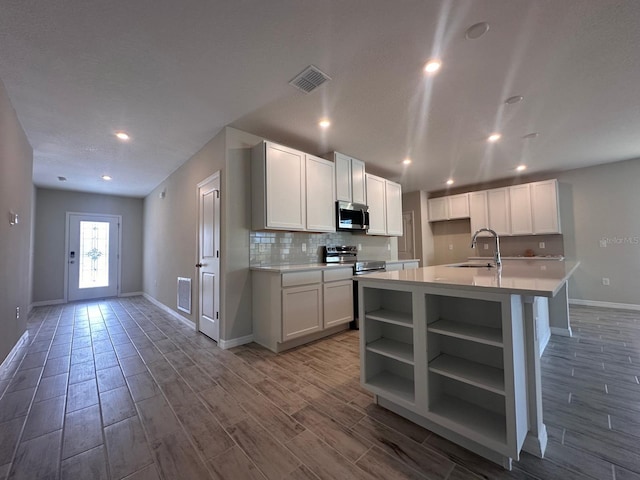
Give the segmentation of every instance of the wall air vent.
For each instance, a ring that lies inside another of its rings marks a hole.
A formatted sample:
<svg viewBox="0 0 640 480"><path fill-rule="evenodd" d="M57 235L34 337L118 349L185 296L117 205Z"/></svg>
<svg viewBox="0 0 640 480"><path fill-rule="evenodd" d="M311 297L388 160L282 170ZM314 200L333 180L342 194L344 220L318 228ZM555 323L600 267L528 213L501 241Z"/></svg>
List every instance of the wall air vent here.
<svg viewBox="0 0 640 480"><path fill-rule="evenodd" d="M288 83L298 89L308 94L323 84L331 79L330 77L313 65L310 65Z"/></svg>
<svg viewBox="0 0 640 480"><path fill-rule="evenodd" d="M191 314L191 278L179 277L177 279L177 306L178 310Z"/></svg>

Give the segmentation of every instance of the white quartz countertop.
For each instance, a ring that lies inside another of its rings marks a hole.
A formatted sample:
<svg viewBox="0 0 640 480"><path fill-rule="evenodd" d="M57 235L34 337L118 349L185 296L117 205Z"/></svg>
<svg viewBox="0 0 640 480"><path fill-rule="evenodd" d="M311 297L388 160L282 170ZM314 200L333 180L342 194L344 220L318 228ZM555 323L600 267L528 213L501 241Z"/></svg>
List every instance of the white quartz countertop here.
<svg viewBox="0 0 640 480"><path fill-rule="evenodd" d="M500 273L494 268L481 267L473 268L458 268L448 265L443 265L406 270L367 274L357 278L364 285L386 282L414 285L422 285L442 287L449 287L457 289L549 297L554 297L578 266L579 262L565 261L541 262L537 260L505 260Z"/></svg>
<svg viewBox="0 0 640 480"><path fill-rule="evenodd" d="M538 260L559 261L564 260L564 257L560 255L549 255L547 256L541 255L537 256L530 257L520 256L502 256L501 259L504 260ZM494 258L493 256L475 256L473 257L468 257L469 260L483 260L493 262Z"/></svg>
<svg viewBox="0 0 640 480"><path fill-rule="evenodd" d="M403 260L385 260L386 264L394 264L403 263L416 262L420 262L420 259L407 259Z"/></svg>
<svg viewBox="0 0 640 480"><path fill-rule="evenodd" d="M254 266L250 270L256 271L260 271L280 273L296 272L342 268L352 268L352 264L341 264L333 263L329 264L325 263L316 263L312 264L284 265Z"/></svg>

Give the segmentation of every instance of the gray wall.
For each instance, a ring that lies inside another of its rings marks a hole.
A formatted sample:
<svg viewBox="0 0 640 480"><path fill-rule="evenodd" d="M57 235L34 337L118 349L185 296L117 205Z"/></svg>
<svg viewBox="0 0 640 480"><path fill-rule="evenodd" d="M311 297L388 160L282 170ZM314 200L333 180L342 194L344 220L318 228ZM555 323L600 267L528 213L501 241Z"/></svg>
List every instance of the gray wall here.
<svg viewBox="0 0 640 480"><path fill-rule="evenodd" d="M64 299L64 271L66 258L65 245L65 236L66 212L109 214L122 216L121 285L121 294L142 292L142 250L143 200L139 198L122 197L52 189L36 188L36 216L35 220L33 302L55 301Z"/></svg>
<svg viewBox="0 0 640 480"><path fill-rule="evenodd" d="M0 364L5 359L25 330L31 294L30 263L30 255L32 240L32 220L33 186L32 182L33 152L9 99L3 83L0 80ZM11 211L19 214L19 223L13 226L9 225L9 215ZM20 307L21 317L16 320L16 307Z"/></svg>
<svg viewBox="0 0 640 480"><path fill-rule="evenodd" d="M582 262L570 285L569 297L577 299L640 305L640 159L568 171L558 175L562 226L563 230L565 255ZM610 286L602 286L602 277L610 278ZM607 247L599 246L602 240Z"/></svg>

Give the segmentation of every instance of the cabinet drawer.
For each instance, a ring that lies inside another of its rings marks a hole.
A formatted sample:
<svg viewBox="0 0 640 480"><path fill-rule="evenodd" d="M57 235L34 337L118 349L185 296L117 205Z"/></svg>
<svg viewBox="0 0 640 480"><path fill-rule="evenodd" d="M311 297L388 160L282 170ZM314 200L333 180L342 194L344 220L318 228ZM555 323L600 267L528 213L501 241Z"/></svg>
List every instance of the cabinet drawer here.
<svg viewBox="0 0 640 480"><path fill-rule="evenodd" d="M347 268L339 268L324 270L323 274L324 276L324 281L327 282L351 279L353 276L353 271L351 267Z"/></svg>
<svg viewBox="0 0 640 480"><path fill-rule="evenodd" d="M316 271L309 271L288 273L282 274L282 286L285 287L304 285L315 283L322 283L322 273L321 269Z"/></svg>

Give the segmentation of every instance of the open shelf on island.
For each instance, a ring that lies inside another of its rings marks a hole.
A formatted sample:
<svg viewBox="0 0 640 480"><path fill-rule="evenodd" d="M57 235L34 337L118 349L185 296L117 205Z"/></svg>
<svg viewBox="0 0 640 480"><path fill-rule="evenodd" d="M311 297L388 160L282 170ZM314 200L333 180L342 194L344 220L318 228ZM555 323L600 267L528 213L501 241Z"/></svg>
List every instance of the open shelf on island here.
<svg viewBox="0 0 640 480"><path fill-rule="evenodd" d="M414 364L413 345L384 337L367 344L366 349L369 351L412 365Z"/></svg>
<svg viewBox="0 0 640 480"><path fill-rule="evenodd" d="M444 335L498 347L503 347L502 333L501 329L488 327L474 324L445 320L439 320L428 325L428 332Z"/></svg>
<svg viewBox="0 0 640 480"><path fill-rule="evenodd" d="M495 393L501 395L505 395L504 384L504 371L500 369L447 354L441 354L429 363L429 371Z"/></svg>
<svg viewBox="0 0 640 480"><path fill-rule="evenodd" d="M506 445L506 417L456 397L448 395L442 395L435 404L430 406L430 413L440 418L440 424L448 424L451 429L469 438L490 448L504 450Z"/></svg>
<svg viewBox="0 0 640 480"><path fill-rule="evenodd" d="M366 313L365 316L368 319L375 320L411 328L413 327L413 319L411 314L407 313L390 310L383 309L379 309L371 312Z"/></svg>
<svg viewBox="0 0 640 480"><path fill-rule="evenodd" d="M382 371L365 382L365 385L381 391L387 398L395 396L413 404L415 400L414 386L414 382L405 378L387 371Z"/></svg>

